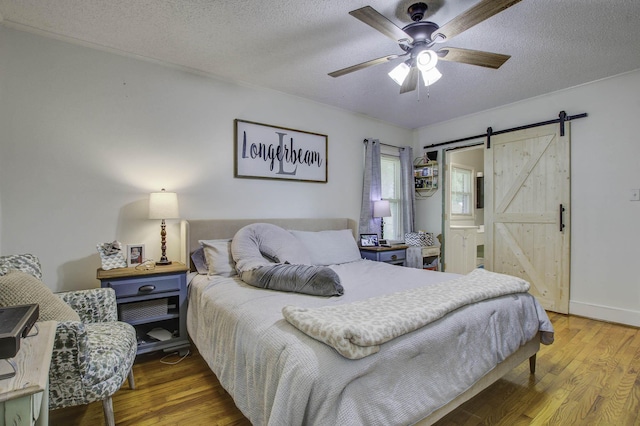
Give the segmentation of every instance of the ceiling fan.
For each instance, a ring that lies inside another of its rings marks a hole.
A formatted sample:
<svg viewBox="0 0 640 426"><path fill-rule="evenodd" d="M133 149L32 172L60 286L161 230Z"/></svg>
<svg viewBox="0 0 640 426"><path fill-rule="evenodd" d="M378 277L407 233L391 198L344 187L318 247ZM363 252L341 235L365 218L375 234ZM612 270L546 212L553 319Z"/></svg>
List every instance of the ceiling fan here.
<svg viewBox="0 0 640 426"><path fill-rule="evenodd" d="M436 67L438 59L497 69L509 59L509 55L451 47L443 47L436 51L431 49L435 44L445 42L481 22L501 12L522 0L482 0L441 27L435 23L422 20L428 8L426 3L415 3L408 8L407 13L413 22L401 29L369 5L348 13L395 41L405 53L388 55L329 73L331 77L337 77L372 66L405 57L409 57L390 72L389 76L401 85L400 94L415 90L421 74L425 85L433 84L442 76Z"/></svg>

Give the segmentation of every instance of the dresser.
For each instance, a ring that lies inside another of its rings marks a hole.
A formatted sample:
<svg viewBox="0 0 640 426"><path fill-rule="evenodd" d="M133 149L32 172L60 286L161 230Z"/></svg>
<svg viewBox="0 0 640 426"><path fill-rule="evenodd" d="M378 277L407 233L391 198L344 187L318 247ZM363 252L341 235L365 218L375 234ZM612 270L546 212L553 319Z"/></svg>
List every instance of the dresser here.
<svg viewBox="0 0 640 426"><path fill-rule="evenodd" d="M406 256L406 250L408 246L404 245L395 245L391 247L360 247L360 252L362 257L370 260L392 264L401 266L405 266Z"/></svg>
<svg viewBox="0 0 640 426"><path fill-rule="evenodd" d="M0 380L0 425L48 425L48 407L49 403L48 392L48 384L49 370L56 327L56 321L37 322L37 335L33 335L36 331L34 325L29 336L21 339L19 351L13 359L16 365L16 376L6 379ZM3 372L8 365L4 365L7 361L1 360Z"/></svg>

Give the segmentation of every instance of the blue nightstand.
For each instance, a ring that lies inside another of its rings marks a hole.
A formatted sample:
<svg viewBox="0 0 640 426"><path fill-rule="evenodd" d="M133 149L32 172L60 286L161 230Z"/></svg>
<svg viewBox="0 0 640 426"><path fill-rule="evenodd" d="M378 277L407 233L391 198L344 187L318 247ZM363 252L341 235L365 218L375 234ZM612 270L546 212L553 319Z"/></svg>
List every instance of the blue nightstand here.
<svg viewBox="0 0 640 426"><path fill-rule="evenodd" d="M370 260L392 264L401 266L405 266L406 256L406 250L408 246L404 245L397 245L390 247L360 247L360 252L362 257Z"/></svg>

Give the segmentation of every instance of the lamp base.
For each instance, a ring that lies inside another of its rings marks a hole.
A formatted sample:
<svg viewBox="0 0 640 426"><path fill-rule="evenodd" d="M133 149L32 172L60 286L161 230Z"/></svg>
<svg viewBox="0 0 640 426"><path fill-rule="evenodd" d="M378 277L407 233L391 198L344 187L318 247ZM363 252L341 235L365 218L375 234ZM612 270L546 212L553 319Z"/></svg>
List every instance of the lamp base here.
<svg viewBox="0 0 640 426"><path fill-rule="evenodd" d="M161 226L161 255L160 259L156 263L156 265L170 265L172 262L168 260L167 256L166 255L166 228L165 219L162 219Z"/></svg>

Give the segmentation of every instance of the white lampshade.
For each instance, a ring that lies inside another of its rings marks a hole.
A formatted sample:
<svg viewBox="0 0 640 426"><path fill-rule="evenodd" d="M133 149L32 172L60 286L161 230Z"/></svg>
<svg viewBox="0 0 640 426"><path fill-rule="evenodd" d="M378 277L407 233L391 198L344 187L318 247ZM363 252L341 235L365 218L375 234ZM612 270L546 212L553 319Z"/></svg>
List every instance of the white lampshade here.
<svg viewBox="0 0 640 426"><path fill-rule="evenodd" d="M425 72L423 71L428 71L432 69L437 65L438 59L436 52L429 50L424 50L419 53L416 58L416 64L419 70Z"/></svg>
<svg viewBox="0 0 640 426"><path fill-rule="evenodd" d="M149 219L179 219L179 210L177 194L173 192L166 192L163 188L161 192L151 193L149 200Z"/></svg>
<svg viewBox="0 0 640 426"><path fill-rule="evenodd" d="M431 50L423 50L416 56L415 66L420 70L423 80L425 86L430 86L439 80L443 76L436 67L438 60L437 53ZM388 74L400 87L409 74L411 67L406 61L397 66L390 72Z"/></svg>
<svg viewBox="0 0 640 426"><path fill-rule="evenodd" d="M427 71L423 71L421 72L425 86L429 86L433 84L439 80L442 76L442 75L435 67Z"/></svg>
<svg viewBox="0 0 640 426"><path fill-rule="evenodd" d="M373 212L373 217L375 218L386 217L390 217L391 215L390 205L388 200L381 200L377 201L374 201Z"/></svg>
<svg viewBox="0 0 640 426"><path fill-rule="evenodd" d="M410 71L410 67L404 62L397 66L390 72L388 74L398 85L402 85L405 79Z"/></svg>

